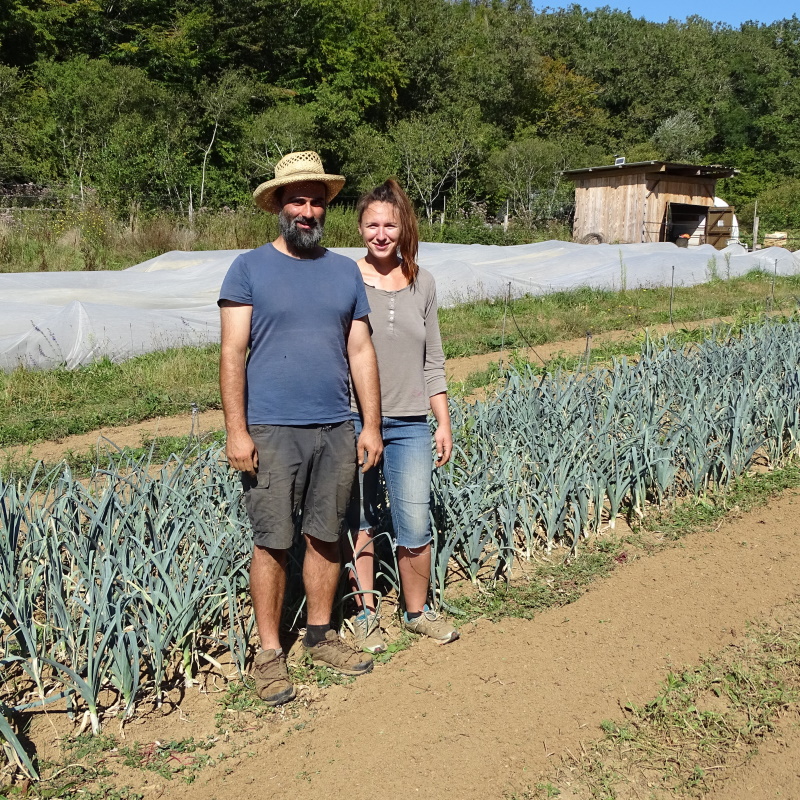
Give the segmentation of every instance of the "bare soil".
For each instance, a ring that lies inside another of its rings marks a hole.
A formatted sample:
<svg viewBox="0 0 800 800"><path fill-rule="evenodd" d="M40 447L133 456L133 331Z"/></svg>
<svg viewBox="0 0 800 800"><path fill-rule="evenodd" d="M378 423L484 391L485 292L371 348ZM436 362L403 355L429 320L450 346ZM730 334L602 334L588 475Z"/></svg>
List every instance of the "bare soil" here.
<svg viewBox="0 0 800 800"><path fill-rule="evenodd" d="M800 797L800 713L796 709L786 714L779 722L775 733L760 749L756 757L732 771L718 788L707 795L708 800L760 800L764 798L794 800Z"/></svg>

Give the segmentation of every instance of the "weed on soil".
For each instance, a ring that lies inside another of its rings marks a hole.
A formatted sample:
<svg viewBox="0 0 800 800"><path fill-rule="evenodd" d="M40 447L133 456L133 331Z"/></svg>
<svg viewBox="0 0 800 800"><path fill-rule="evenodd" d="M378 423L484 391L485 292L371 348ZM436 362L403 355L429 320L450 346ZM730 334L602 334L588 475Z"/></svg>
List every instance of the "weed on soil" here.
<svg viewBox="0 0 800 800"><path fill-rule="evenodd" d="M781 610L779 619L753 624L741 644L734 645L692 667L668 674L659 694L644 706L626 705L620 718L602 722L603 737L586 746L581 756L565 755L555 775L518 798L542 799L560 796L562 790L571 798L613 798L646 797L657 800L679 796L701 797L725 779L725 771L750 759L773 729L778 718L792 709L798 710L800 695L800 605L793 604Z"/></svg>

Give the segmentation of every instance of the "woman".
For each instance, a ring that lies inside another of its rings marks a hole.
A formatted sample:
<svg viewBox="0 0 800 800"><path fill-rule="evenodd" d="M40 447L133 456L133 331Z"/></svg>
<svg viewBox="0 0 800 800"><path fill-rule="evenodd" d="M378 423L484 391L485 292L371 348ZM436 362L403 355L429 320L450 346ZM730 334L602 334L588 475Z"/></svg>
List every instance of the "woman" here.
<svg viewBox="0 0 800 800"><path fill-rule="evenodd" d="M452 453L452 437L446 390L444 358L438 324L435 284L431 274L417 266L418 230L416 217L410 200L395 180L391 179L361 197L357 205L358 225L368 253L358 262L371 306L370 320L381 380L383 455L381 469L385 482L396 541L401 590L405 608L401 621L402 627L444 643L458 639L458 631L427 605L431 568L431 536L429 508L432 459L427 411L432 410L438 424L434 436L437 468L447 463ZM375 558L373 538L381 497L378 469L360 475L361 495L360 521L354 544L354 569L350 577L358 609L353 626L357 645L374 654L386 650L381 632L374 587ZM360 423L355 402L353 408L357 435Z"/></svg>

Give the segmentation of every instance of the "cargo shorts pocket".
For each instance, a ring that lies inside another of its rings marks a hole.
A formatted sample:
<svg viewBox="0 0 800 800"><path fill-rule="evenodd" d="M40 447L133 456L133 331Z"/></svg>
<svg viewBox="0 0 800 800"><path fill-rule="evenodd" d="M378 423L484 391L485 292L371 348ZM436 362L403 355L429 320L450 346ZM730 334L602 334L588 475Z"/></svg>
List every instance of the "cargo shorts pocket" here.
<svg viewBox="0 0 800 800"><path fill-rule="evenodd" d="M338 478L336 492L336 510L337 516L344 524L346 521L348 509L353 496L355 483L357 479L357 473L358 467L355 461L341 465L338 474Z"/></svg>
<svg viewBox="0 0 800 800"><path fill-rule="evenodd" d="M250 475L249 473L243 472L241 474L242 485L245 492L256 489L265 489L269 488L270 482L270 470L259 470L255 476Z"/></svg>

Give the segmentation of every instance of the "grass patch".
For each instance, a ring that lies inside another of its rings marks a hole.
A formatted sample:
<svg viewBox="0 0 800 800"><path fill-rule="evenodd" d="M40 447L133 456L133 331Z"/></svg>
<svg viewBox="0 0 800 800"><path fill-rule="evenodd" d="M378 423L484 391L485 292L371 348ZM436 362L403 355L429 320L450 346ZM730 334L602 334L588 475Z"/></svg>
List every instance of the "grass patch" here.
<svg viewBox="0 0 800 800"><path fill-rule="evenodd" d="M188 411L194 402L201 411L221 407L218 384L219 344L200 347L185 347L147 354L118 364L106 359L75 370L57 369L39 372L21 367L9 373L0 373L0 447L30 444L95 430L101 426L124 425ZM626 330L639 334L644 326L668 322L669 289L645 289L622 292L582 289L538 297L525 297L512 302L504 336L503 331L504 301L482 300L439 312L445 350L449 357L472 355L506 348L519 349L586 335L586 331ZM753 273L746 277L677 290L674 306L675 323L734 315L738 324L756 321L771 303L771 276ZM639 352L642 339L640 335L625 342L605 344L591 349L589 364ZM800 276L777 278L774 308L793 312L797 303L794 293L800 293ZM542 364L530 349L527 354L538 371L575 368L587 362L584 356L557 356ZM502 370L492 364L454 389L467 393L496 381ZM708 330L677 329L671 338L677 346L708 336Z"/></svg>
<svg viewBox="0 0 800 800"><path fill-rule="evenodd" d="M583 756L564 758L564 767L545 784L540 784L524 796L531 798L554 797L553 791L569 790L569 797L606 798L625 796L656 798L705 795L726 778L726 770L745 762L757 753L759 745L770 735L780 714L800 702L800 606L794 604L780 614L781 619L751 625L743 642L729 647L696 665L668 675L656 697L644 706L627 705L624 718L602 722L603 735L587 747Z"/></svg>
<svg viewBox="0 0 800 800"><path fill-rule="evenodd" d="M387 649L383 652L373 656L374 663L383 664L388 663L395 654L409 648L419 637L406 630L403 629L397 638L387 644Z"/></svg>
<svg viewBox="0 0 800 800"><path fill-rule="evenodd" d="M214 747L214 740L197 741L192 737L182 740L174 740L164 743L157 742L145 744L136 742L134 745L118 747L124 766L148 770L154 772L166 780L179 776L187 783L192 783L195 779L198 771L206 766L212 766L214 761L206 751Z"/></svg>
<svg viewBox="0 0 800 800"><path fill-rule="evenodd" d="M531 619L538 613L550 608L564 606L577 600L592 582L605 576L618 564L628 560L628 554L621 539L613 538L601 538L589 543L579 551L575 558L557 563L547 561L534 563L524 578L508 583L499 583L482 588L478 593L448 599L448 603L465 619L472 620L482 617L497 621L505 617Z"/></svg>
<svg viewBox="0 0 800 800"><path fill-rule="evenodd" d="M354 682L355 678L351 676L347 676L327 667L321 666L315 666L307 656L293 663L289 663L288 669L290 678L294 684L312 684L324 689L333 685L348 685Z"/></svg>
<svg viewBox="0 0 800 800"><path fill-rule="evenodd" d="M106 440L99 442L95 448L80 452L69 450L56 462L43 462L45 472L61 464L66 464L77 478L90 477L95 470L112 469L123 463L146 461L154 465L164 464L172 457L192 460L192 455L200 446L207 447L224 444L226 434L222 431L213 431L197 436L191 435L155 437L143 437L141 445L133 447L129 446L119 447ZM32 472L39 460L34 459L30 450L22 455L7 452L0 456L0 474L26 474Z"/></svg>
<svg viewBox="0 0 800 800"><path fill-rule="evenodd" d="M481 299L440 310L439 318L446 357L457 357L497 351L502 348L518 349L582 337L590 330L593 334L615 330L638 330L653 325L670 323L670 287L615 291L585 288L536 296L530 295L510 301L507 306L503 298ZM732 316L740 322L757 319L760 314L769 311L795 312L798 304L797 294L800 289L800 276L779 277L775 281L775 296L772 300L773 276L755 270L746 276L675 289L672 322L678 329L686 323Z"/></svg>
<svg viewBox="0 0 800 800"><path fill-rule="evenodd" d="M221 407L218 383L219 344L197 348L189 347L151 353L118 364L106 359L76 370L60 369L41 371L19 368L9 373L0 373L0 394L3 412L0 416L0 447L39 442L87 432L105 426L126 425L156 417L190 412L194 402L200 411Z"/></svg>
<svg viewBox="0 0 800 800"><path fill-rule="evenodd" d="M95 205L68 205L50 212L33 212L17 209L12 211L13 221L0 225L0 272L21 272L123 269L172 250L191 251L252 249L276 238L278 233L277 217L251 206L217 212L196 213L191 223L185 216L163 212L156 214L135 214L123 220L114 215L111 209ZM487 227L481 219L472 218L439 225L420 220L421 241L473 244L514 245L549 239L571 239L570 226L554 224L541 228L513 224L505 233L501 226ZM364 247L358 233L354 208L334 204L327 212L324 244L329 247Z"/></svg>
<svg viewBox="0 0 800 800"><path fill-rule="evenodd" d="M642 527L651 531L656 531L669 538L674 538L711 526L727 514L747 511L765 505L771 498L787 489L800 487L800 467L796 464L761 474L745 474L726 490L718 490L684 502L670 509L658 510L643 520Z"/></svg>

